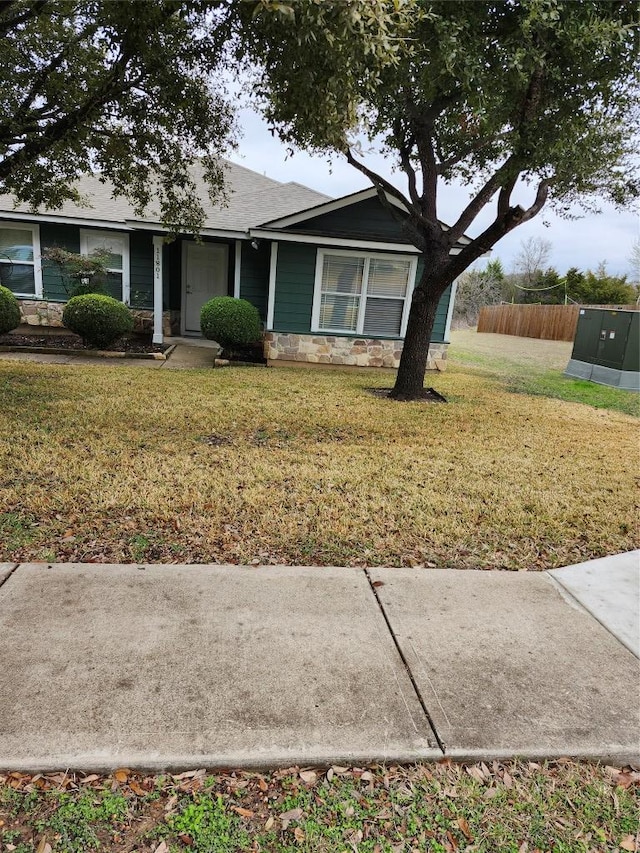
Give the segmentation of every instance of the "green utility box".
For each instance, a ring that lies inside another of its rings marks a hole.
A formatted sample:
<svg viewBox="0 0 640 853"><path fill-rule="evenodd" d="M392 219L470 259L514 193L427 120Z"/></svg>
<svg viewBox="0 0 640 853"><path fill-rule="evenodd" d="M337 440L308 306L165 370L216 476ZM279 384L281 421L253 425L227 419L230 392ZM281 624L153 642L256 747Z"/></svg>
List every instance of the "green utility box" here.
<svg viewBox="0 0 640 853"><path fill-rule="evenodd" d="M564 375L630 390L640 390L640 312L636 311L595 308L580 308L572 355Z"/></svg>

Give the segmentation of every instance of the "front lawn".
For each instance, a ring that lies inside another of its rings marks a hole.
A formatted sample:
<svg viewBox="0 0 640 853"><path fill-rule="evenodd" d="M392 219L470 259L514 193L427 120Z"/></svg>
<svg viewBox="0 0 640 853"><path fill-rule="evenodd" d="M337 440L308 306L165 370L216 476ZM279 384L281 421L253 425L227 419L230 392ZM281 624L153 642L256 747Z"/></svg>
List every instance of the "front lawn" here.
<svg viewBox="0 0 640 853"><path fill-rule="evenodd" d="M213 562L245 563L415 565L479 568L542 569L627 550L637 546L634 465L637 453L637 421L625 414L510 392L499 379L463 366L430 378L450 404L400 403L374 396L367 388L391 382L391 374L295 369L234 368L197 371L42 365L0 361L0 561Z"/></svg>

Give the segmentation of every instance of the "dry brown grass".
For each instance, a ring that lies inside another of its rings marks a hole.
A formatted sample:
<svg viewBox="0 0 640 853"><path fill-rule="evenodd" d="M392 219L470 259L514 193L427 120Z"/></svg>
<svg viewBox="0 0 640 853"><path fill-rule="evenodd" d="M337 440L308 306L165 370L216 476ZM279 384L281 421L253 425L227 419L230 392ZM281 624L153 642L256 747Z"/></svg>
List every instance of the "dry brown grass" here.
<svg viewBox="0 0 640 853"><path fill-rule="evenodd" d="M637 452L637 421L625 414L506 392L497 380L460 367L437 377L437 388L450 399L449 405L403 404L373 397L365 387L388 383L390 377L372 373L247 369L172 372L160 370L0 363L0 560L236 562L307 564L433 565L466 568L544 569L630 549L637 545L634 471Z"/></svg>

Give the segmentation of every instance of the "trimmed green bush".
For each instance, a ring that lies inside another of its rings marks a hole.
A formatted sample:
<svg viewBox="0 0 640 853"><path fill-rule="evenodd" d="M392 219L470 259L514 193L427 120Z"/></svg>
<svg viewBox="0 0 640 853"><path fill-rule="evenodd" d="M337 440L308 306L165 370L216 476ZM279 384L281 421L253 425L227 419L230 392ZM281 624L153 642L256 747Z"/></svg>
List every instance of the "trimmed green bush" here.
<svg viewBox="0 0 640 853"><path fill-rule="evenodd" d="M205 337L218 343L225 349L246 346L261 340L262 328L259 314L256 308L248 301L231 297L215 297L204 304L201 310L201 330Z"/></svg>
<svg viewBox="0 0 640 853"><path fill-rule="evenodd" d="M119 338L133 330L133 317L129 309L124 304L109 296L101 294L88 294L72 297L65 306L63 313L63 323L65 327L81 336L87 345L97 348L106 348Z"/></svg>
<svg viewBox="0 0 640 853"><path fill-rule="evenodd" d="M16 328L21 323L21 316L18 301L12 292L7 288L0 285L0 335L9 332Z"/></svg>

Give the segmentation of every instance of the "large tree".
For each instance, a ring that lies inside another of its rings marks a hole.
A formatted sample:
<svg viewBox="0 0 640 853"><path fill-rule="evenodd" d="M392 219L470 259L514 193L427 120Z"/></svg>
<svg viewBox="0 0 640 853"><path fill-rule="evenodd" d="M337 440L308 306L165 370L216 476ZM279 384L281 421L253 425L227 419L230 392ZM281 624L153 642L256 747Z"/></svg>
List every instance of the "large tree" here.
<svg viewBox="0 0 640 853"><path fill-rule="evenodd" d="M219 73L227 40L228 3L168 0L1 0L0 11L0 190L34 206L58 206L67 199L79 200L73 183L83 172L96 171L112 183L116 193L128 197L141 212L152 200L168 227L197 230L203 218L190 167L200 157L214 197L222 188L222 174L217 156L225 150L233 134L232 116Z"/></svg>
<svg viewBox="0 0 640 853"><path fill-rule="evenodd" d="M259 68L256 95L261 98L265 114L285 142L320 152L337 152L371 181L383 205L400 220L408 240L425 254L424 273L414 289L404 347L393 396L410 400L422 395L428 350L438 301L454 279L509 232L535 217L547 203L567 213L576 202L593 209L602 197L620 205L640 192L637 170L638 89L638 5L626 0L501 0L497 2L432 2L428 0L298 0L294 3L265 1L241 5L245 11L243 44ZM438 205L442 183L456 180L470 186L469 200L447 229L439 222ZM378 144L405 176L404 192L372 169L361 149L362 137ZM489 205L493 219L457 255L451 251ZM401 202L402 213L389 199Z"/></svg>

